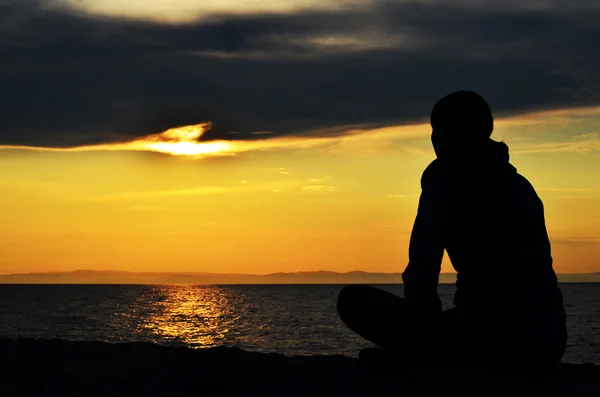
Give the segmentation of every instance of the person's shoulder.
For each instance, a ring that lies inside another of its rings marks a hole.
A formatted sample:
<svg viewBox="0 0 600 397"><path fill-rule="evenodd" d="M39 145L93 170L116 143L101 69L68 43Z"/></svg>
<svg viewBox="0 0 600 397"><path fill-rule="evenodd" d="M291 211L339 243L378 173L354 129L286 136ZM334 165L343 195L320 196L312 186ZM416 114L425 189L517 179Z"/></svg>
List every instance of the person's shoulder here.
<svg viewBox="0 0 600 397"><path fill-rule="evenodd" d="M532 193L536 194L536 192L533 186L529 180L524 176L521 174L515 171L514 175L513 180L516 187L521 191L527 193Z"/></svg>
<svg viewBox="0 0 600 397"><path fill-rule="evenodd" d="M543 208L543 204L535 189L530 181L524 176L519 173L514 172L513 185L514 189L513 192L516 193L516 198L517 198L530 209L535 208Z"/></svg>
<svg viewBox="0 0 600 397"><path fill-rule="evenodd" d="M441 174L441 165L439 159L434 159L426 168L423 173L421 179L421 188L423 189L430 186L435 185Z"/></svg>

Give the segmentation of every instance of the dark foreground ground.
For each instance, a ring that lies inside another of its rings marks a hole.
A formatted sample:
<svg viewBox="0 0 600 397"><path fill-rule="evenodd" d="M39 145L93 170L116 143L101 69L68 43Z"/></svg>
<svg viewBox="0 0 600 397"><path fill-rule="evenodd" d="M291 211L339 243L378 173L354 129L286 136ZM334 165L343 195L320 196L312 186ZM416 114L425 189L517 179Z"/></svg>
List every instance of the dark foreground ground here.
<svg viewBox="0 0 600 397"><path fill-rule="evenodd" d="M70 342L62 340L0 340L0 396L227 396L485 396L489 395L510 396L600 396L600 366L562 364L544 371L522 368L485 368L481 366L466 368L440 363L413 363L408 367L389 368L385 373L366 367L356 359L339 356L289 357L277 354L253 353L234 348L218 348L199 350L176 347L166 347L143 343L111 344L99 342Z"/></svg>

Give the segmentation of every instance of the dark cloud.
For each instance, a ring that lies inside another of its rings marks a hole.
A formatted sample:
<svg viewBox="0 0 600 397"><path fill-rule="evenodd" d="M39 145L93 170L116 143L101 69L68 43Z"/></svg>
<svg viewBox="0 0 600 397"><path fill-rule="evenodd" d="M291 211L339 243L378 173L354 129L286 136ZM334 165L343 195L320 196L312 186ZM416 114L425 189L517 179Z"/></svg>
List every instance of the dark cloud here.
<svg viewBox="0 0 600 397"><path fill-rule="evenodd" d="M42 2L26 0L0 3L0 138L0 144L66 146L127 139L177 126L211 120L215 127L204 139L265 139L253 131L273 131L270 135L299 134L351 124L382 125L425 120L435 100L454 89L473 89L486 96L497 114L514 114L534 110L600 104L600 87L596 81L600 55L596 48L600 38L600 9L593 3L573 1L569 7L548 1L536 9L509 2L484 7L468 1L429 3L378 1L368 9L277 15L223 17L206 22L176 25L95 17L47 7Z"/></svg>

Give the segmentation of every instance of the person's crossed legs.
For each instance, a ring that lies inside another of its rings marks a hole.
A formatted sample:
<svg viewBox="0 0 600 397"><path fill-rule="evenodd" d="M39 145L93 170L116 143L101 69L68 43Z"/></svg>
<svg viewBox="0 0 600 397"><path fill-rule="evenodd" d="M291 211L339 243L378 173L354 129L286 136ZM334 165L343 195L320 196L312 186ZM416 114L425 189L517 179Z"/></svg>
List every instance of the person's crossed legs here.
<svg viewBox="0 0 600 397"><path fill-rule="evenodd" d="M440 324L434 329L423 329L422 324L415 324L415 318L411 313L407 303L403 298L386 291L366 285L350 285L342 288L337 301L337 310L342 321L353 331L365 339L380 347L398 349L408 358L434 355L438 357L448 355L451 335L455 334L458 318L456 309L451 309L443 312Z"/></svg>
<svg viewBox="0 0 600 397"><path fill-rule="evenodd" d="M406 334L408 311L406 301L400 297L386 291L366 285L350 285L342 288L337 301L337 310L342 321L353 331L365 339L381 347L392 347L402 343Z"/></svg>

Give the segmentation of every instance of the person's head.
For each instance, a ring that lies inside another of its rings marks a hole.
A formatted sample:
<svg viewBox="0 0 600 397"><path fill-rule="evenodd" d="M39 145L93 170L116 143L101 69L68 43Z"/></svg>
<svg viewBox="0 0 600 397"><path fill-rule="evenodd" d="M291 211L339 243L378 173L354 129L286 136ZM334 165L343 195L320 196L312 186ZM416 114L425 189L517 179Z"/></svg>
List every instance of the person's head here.
<svg viewBox="0 0 600 397"><path fill-rule="evenodd" d="M489 141L493 128L493 118L491 110L486 101L477 93L470 91L459 91L450 94L439 100L432 109L430 121L432 129L432 143L437 156L442 157L459 150L476 150L479 145Z"/></svg>

